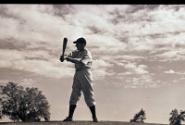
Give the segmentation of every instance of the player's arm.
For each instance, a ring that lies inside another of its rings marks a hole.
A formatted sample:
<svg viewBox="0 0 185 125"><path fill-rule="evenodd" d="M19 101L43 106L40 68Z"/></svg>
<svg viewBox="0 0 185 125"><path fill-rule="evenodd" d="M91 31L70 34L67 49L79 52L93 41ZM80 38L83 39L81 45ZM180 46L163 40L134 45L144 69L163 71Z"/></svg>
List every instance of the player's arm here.
<svg viewBox="0 0 185 125"><path fill-rule="evenodd" d="M81 63L81 58L76 58L77 53L78 52L74 51L72 52L65 58L67 62L68 61L74 63Z"/></svg>
<svg viewBox="0 0 185 125"><path fill-rule="evenodd" d="M76 63L84 65L88 65L87 64L90 60L88 55L85 55L81 58L77 58L67 57L66 60L72 62L72 63Z"/></svg>
<svg viewBox="0 0 185 125"><path fill-rule="evenodd" d="M74 63L81 63L81 58L78 58L66 57L66 60L71 62Z"/></svg>
<svg viewBox="0 0 185 125"><path fill-rule="evenodd" d="M83 56L84 57L79 58L75 58L75 56L72 56L75 54L72 54L67 57L66 56L66 60L71 62L74 63L78 63L83 65L87 65L88 63L92 61L92 57L91 53L90 53L86 51Z"/></svg>

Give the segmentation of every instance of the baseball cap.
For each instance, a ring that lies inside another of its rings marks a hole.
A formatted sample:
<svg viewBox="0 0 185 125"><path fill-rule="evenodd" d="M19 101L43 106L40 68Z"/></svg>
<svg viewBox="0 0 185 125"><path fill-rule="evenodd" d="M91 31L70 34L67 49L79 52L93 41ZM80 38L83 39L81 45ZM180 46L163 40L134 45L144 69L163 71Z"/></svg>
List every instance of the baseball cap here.
<svg viewBox="0 0 185 125"><path fill-rule="evenodd" d="M75 41L73 42L74 44L78 42L79 43L85 43L86 46L86 42L85 38L81 37L79 38Z"/></svg>

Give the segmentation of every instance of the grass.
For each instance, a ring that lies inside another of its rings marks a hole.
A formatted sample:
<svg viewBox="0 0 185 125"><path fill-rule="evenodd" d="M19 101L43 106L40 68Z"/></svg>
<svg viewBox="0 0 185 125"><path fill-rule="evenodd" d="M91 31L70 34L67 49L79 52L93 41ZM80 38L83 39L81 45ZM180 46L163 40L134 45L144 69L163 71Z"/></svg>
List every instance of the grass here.
<svg viewBox="0 0 185 125"><path fill-rule="evenodd" d="M133 123L118 121L100 121L97 123L95 123L91 121L76 121L70 122L54 121L50 121L48 122L0 122L0 125L167 125L165 124L149 123Z"/></svg>

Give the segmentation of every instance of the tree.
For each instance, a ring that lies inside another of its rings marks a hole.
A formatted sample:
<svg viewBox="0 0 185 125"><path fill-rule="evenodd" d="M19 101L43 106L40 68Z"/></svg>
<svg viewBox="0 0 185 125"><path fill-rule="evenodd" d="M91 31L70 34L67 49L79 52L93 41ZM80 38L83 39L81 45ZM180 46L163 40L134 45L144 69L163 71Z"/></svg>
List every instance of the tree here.
<svg viewBox="0 0 185 125"><path fill-rule="evenodd" d="M142 108L138 113L135 114L133 119L130 120L130 122L140 122L144 123L145 118L146 120L145 113L145 112Z"/></svg>
<svg viewBox="0 0 185 125"><path fill-rule="evenodd" d="M170 119L169 117L170 125L181 125L181 122L185 120L185 111L181 111L180 114L179 114L177 109L173 109L175 110L172 110L170 114L171 115Z"/></svg>
<svg viewBox="0 0 185 125"><path fill-rule="evenodd" d="M41 91L40 91L36 88L24 88L24 87L12 82L10 82L5 86L1 86L0 88L2 89L2 93L4 96L2 102L2 115L4 115L8 116L11 120L18 121L24 121L22 122L29 121L40 121L42 120L49 121L50 117L49 106L49 104L46 97L43 95Z"/></svg>
<svg viewBox="0 0 185 125"><path fill-rule="evenodd" d="M2 119L2 99L0 97L0 119Z"/></svg>

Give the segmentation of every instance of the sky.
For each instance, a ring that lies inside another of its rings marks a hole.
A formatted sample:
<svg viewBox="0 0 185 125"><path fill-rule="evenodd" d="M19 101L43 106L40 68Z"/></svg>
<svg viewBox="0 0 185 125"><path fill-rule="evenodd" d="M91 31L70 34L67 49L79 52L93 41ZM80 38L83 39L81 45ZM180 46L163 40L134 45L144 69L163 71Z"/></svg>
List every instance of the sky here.
<svg viewBox="0 0 185 125"><path fill-rule="evenodd" d="M152 123L163 123L168 124L171 110L175 108L181 111L185 109L184 91L185 85L185 28L185 5L132 5L127 4L121 5L102 4L98 5L94 4L36 4L2 4L0 8L0 84L5 84L11 81L26 87L36 87L40 89L47 98L50 104L51 120L62 120L67 116L69 100L73 78L75 72L74 65L65 61L62 63L58 60L62 52L62 42L64 37L67 37L69 41L67 47L66 54L76 49L73 41L80 37L84 37L87 41L87 48L91 51L93 58L93 64L92 69L94 82L93 80L96 103L98 120L103 121L129 121L142 107L146 113L146 118L145 122ZM82 95L73 118L76 120L91 120L91 115Z"/></svg>

